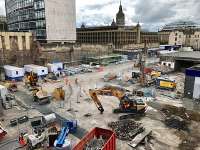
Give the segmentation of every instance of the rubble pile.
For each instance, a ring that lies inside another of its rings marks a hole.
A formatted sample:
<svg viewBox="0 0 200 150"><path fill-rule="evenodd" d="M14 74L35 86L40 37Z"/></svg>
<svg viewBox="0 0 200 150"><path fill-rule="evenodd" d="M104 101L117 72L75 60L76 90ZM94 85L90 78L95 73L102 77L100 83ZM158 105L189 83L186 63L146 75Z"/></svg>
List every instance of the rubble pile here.
<svg viewBox="0 0 200 150"><path fill-rule="evenodd" d="M178 116L173 115L169 117L168 116L165 120L165 123L168 127L175 128L175 129L188 131L189 129L188 130L188 125L187 121Z"/></svg>
<svg viewBox="0 0 200 150"><path fill-rule="evenodd" d="M102 138L98 138L100 139L94 139L89 142L85 147L84 150L101 150L103 147L105 143L105 140Z"/></svg>
<svg viewBox="0 0 200 150"><path fill-rule="evenodd" d="M122 120L115 122L110 122L108 125L109 127L113 129L116 134L117 138L121 140L130 141L138 134L143 132L145 130L141 125L141 123L138 123L132 120L126 119L127 120Z"/></svg>
<svg viewBox="0 0 200 150"><path fill-rule="evenodd" d="M163 73L161 74L166 74L171 72L174 70L172 69L171 68L164 65L161 65L159 64L157 65L152 66L152 70L159 71Z"/></svg>

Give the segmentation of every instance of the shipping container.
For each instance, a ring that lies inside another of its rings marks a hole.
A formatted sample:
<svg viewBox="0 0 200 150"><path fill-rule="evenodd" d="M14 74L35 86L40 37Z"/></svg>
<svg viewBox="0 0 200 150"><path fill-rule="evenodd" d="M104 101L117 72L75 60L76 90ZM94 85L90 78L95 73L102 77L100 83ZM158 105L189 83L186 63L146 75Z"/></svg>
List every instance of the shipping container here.
<svg viewBox="0 0 200 150"><path fill-rule="evenodd" d="M13 80L20 81L23 79L24 75L24 68L14 67L16 66L5 65L4 68L5 75L5 79L9 80Z"/></svg>
<svg viewBox="0 0 200 150"><path fill-rule="evenodd" d="M42 77L46 76L48 73L48 68L43 66L40 66L31 64L29 65L25 65L24 68L26 73L28 73L32 72L37 75L37 76Z"/></svg>
<svg viewBox="0 0 200 150"><path fill-rule="evenodd" d="M103 147L102 146L101 150L116 150L116 136L114 132L110 130L100 128L96 127L85 136L73 149L74 150L84 150L86 146L92 139L96 139L97 137L97 139L103 137L101 138L105 139L105 143Z"/></svg>

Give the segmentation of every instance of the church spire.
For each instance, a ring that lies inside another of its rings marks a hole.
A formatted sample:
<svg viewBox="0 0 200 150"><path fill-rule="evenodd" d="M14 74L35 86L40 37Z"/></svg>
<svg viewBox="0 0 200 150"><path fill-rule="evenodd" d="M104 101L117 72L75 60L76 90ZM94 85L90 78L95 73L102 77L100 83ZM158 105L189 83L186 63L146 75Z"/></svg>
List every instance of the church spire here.
<svg viewBox="0 0 200 150"><path fill-rule="evenodd" d="M125 17L122 6L121 1L121 0L120 1L120 3L119 10L116 16L116 24L119 26L124 26L125 24Z"/></svg>

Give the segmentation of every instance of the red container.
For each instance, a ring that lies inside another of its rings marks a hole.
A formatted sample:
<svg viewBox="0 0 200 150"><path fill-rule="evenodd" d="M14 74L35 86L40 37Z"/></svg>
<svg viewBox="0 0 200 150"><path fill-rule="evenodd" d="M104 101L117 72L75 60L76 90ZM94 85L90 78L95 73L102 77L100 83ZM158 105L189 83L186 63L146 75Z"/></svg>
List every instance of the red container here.
<svg viewBox="0 0 200 150"><path fill-rule="evenodd" d="M144 73L147 74L152 72L152 69L150 68L144 68Z"/></svg>
<svg viewBox="0 0 200 150"><path fill-rule="evenodd" d="M85 145L89 142L91 142L89 141L95 138L95 137L100 138L100 136L101 136L106 139L107 139L106 143L105 144L101 150L116 150L116 136L114 132L110 130L100 128L96 127L85 136L73 149L74 150L84 150Z"/></svg>

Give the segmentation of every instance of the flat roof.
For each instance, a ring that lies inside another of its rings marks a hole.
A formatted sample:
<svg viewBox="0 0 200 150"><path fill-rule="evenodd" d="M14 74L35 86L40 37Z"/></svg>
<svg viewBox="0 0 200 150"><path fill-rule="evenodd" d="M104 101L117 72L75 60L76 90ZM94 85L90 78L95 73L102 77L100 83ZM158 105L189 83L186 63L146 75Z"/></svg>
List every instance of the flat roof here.
<svg viewBox="0 0 200 150"><path fill-rule="evenodd" d="M24 69L19 67L9 65L6 65L5 64L4 69L16 70L18 70L21 69L19 70Z"/></svg>
<svg viewBox="0 0 200 150"><path fill-rule="evenodd" d="M173 57L177 60L191 60L189 61L193 60L196 61L200 61L200 51L180 51L182 52L169 53L162 56L171 57Z"/></svg>

